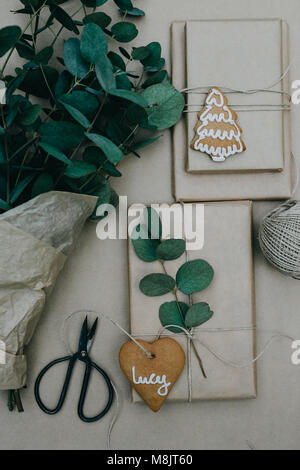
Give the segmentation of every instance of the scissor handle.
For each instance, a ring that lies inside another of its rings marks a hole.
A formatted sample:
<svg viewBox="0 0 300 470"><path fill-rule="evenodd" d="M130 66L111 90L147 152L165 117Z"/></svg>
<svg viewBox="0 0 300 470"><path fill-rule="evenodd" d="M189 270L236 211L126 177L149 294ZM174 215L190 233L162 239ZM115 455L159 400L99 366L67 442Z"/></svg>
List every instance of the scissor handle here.
<svg viewBox="0 0 300 470"><path fill-rule="evenodd" d="M41 371L36 380L35 384L35 388L34 392L37 403L41 410L47 414L54 415L58 413L61 409L64 403L67 393L74 365L78 357L76 355L72 356L68 356L53 361L49 364ZM57 405L54 409L50 409L45 406L41 399L40 394L40 385L41 381L45 375L50 369L56 365L70 360L66 376L60 397Z"/></svg>
<svg viewBox="0 0 300 470"><path fill-rule="evenodd" d="M81 420L87 423L92 423L97 421L103 418L107 414L111 407L113 402L114 394L114 390L111 382L106 372L88 358L87 357L84 361L86 365L85 374L84 378L80 397L78 407L78 414ZM103 411L96 416L91 418L87 418L84 414L83 408L84 408L85 401L90 379L92 368L96 369L100 375L104 378L108 389L109 394L108 401Z"/></svg>

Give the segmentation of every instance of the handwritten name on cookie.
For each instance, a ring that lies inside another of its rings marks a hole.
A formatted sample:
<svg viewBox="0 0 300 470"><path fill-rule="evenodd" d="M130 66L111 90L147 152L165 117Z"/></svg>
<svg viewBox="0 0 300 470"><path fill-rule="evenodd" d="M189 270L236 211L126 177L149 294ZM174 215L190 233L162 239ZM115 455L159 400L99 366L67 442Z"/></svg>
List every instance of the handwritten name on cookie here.
<svg viewBox="0 0 300 470"><path fill-rule="evenodd" d="M132 369L132 380L134 384L139 385L161 385L161 387L159 387L157 391L158 395L163 396L164 396L168 395L171 382L167 382L167 378L166 375L159 376L154 373L151 373L149 377L138 376L140 377L136 378L136 375L135 366L133 366Z"/></svg>

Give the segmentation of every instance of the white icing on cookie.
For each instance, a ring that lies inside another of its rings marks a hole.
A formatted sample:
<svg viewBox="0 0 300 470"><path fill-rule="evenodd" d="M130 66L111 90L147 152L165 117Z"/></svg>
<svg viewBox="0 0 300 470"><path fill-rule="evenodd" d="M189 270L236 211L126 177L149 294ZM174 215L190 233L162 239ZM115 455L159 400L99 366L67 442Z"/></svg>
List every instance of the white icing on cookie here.
<svg viewBox="0 0 300 470"><path fill-rule="evenodd" d="M141 376L140 375L137 379L136 377L135 366L132 366L132 380L134 384L139 385L143 384L144 385L155 385L157 384L162 386L160 387L159 387L157 391L158 395L163 396L169 395L168 394L171 383L166 381L168 380L167 379L166 375L158 376L154 373L150 373L150 374L149 378Z"/></svg>
<svg viewBox="0 0 300 470"><path fill-rule="evenodd" d="M241 153L246 149L241 138L241 130L233 118L232 112L225 101L224 96L221 91L216 88L212 88L207 97L205 103L205 108L202 113L199 113L199 122L195 129L197 135L194 140L192 145L194 149L206 153L211 156L214 161L222 162L231 155ZM227 146L218 146L210 145L204 141L208 139L218 139L222 141L226 140L231 141ZM227 128L223 130L221 125L219 129L207 129L208 123L223 123L228 124L233 128L228 132ZM223 110L218 113L211 112L214 107Z"/></svg>

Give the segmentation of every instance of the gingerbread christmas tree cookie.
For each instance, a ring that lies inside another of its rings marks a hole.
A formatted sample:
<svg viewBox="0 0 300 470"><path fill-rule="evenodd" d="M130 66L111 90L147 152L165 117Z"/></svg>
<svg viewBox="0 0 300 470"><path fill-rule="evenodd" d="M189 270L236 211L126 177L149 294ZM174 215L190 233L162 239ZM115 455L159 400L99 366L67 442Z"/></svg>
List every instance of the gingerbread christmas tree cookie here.
<svg viewBox="0 0 300 470"><path fill-rule="evenodd" d="M209 91L205 101L205 105L198 115L198 121L195 127L195 136L191 144L192 149L208 154L215 162L223 162L229 156L244 152L246 148L241 136L242 130L237 121L237 115L228 105L228 101L225 95L217 87L213 87Z"/></svg>

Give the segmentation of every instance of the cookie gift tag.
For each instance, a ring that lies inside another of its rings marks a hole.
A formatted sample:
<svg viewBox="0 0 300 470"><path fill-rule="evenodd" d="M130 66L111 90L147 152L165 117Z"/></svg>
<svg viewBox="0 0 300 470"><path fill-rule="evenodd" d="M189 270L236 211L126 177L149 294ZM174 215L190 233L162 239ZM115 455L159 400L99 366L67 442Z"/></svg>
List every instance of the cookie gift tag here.
<svg viewBox="0 0 300 470"><path fill-rule="evenodd" d="M142 349L133 341L129 341L122 346L119 356L120 364L122 370L136 391L152 410L155 412L159 410L165 401L175 383L181 374L185 364L185 353L179 344L174 340L170 338L164 338L151 343L140 340L138 341L153 357L148 357Z"/></svg>
<svg viewBox="0 0 300 470"><path fill-rule="evenodd" d="M207 154L216 162L224 162L229 156L244 152L246 148L241 136L242 130L237 121L237 115L228 105L228 101L225 95L217 87L213 87L209 91L205 101L205 105L198 115L198 121L195 127L195 136L191 144L191 148Z"/></svg>

